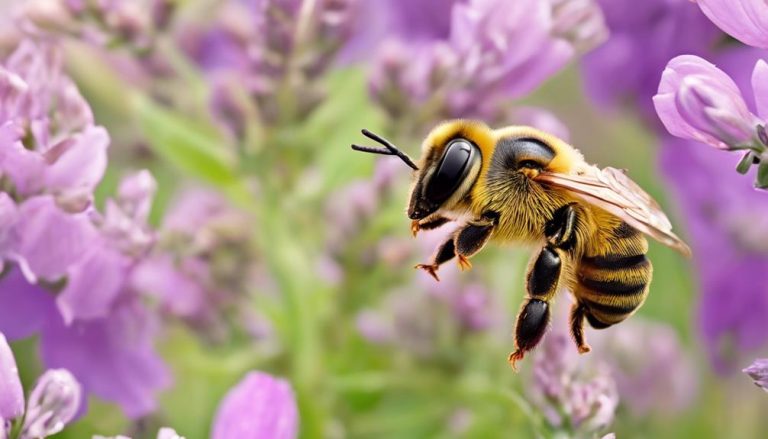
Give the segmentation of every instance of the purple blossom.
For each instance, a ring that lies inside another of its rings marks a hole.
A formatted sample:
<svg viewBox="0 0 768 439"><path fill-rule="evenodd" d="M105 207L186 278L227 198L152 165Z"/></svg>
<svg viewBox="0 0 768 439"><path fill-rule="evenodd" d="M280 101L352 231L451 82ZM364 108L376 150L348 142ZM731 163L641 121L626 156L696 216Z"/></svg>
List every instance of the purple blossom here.
<svg viewBox="0 0 768 439"><path fill-rule="evenodd" d="M246 95L259 107L259 116L266 121L274 121L281 117L304 117L317 106L323 96L314 81L323 74L351 35L357 12L357 0L326 0L314 2L268 0L251 0L241 1L229 0L221 5L214 20L206 24L189 23L179 35L179 43L194 62L201 67L214 86L212 109L216 119L222 121L243 119L236 95ZM295 112L288 115L285 108L279 107L275 99L276 90L293 90L297 97ZM235 124L226 128L237 136L244 126Z"/></svg>
<svg viewBox="0 0 768 439"><path fill-rule="evenodd" d="M46 437L62 431L65 425L74 419L82 400L81 386L70 372L65 369L53 369L45 372L39 379L29 397L21 434L21 438L33 438Z"/></svg>
<svg viewBox="0 0 768 439"><path fill-rule="evenodd" d="M601 12L592 1L568 0L547 2L535 1L503 2L495 0L473 0L452 5L450 27L446 36L416 39L388 40L382 46L370 78L370 89L375 99L395 120L414 111L414 106L423 106L435 117L453 116L498 119L510 101L528 94L565 65L576 53L577 48L585 50L598 42L605 33Z"/></svg>
<svg viewBox="0 0 768 439"><path fill-rule="evenodd" d="M9 433L9 423L15 419L24 420L20 425L18 439L30 439L43 438L59 432L74 418L82 401L80 385L70 372L64 369L48 370L40 377L31 392L25 408L24 403L24 395L19 378L18 371L13 354L3 334L0 332L0 438L6 438Z"/></svg>
<svg viewBox="0 0 768 439"><path fill-rule="evenodd" d="M541 410L549 424L556 429L578 432L578 436L592 434L607 427L612 423L619 400L616 384L606 364L587 364L584 356L580 358L572 346L572 342L564 331L554 330L546 336L540 348L534 354L533 378L530 382L529 391L532 402Z"/></svg>
<svg viewBox="0 0 768 439"><path fill-rule="evenodd" d="M751 377L754 381L757 386L768 392L768 359L756 359L752 364L742 371Z"/></svg>
<svg viewBox="0 0 768 439"><path fill-rule="evenodd" d="M625 103L634 103L651 123L655 123L656 119L651 99L657 90L660 72L671 58L680 54L707 55L722 33L688 0L647 0L639 3L631 0L597 0L603 11L611 37L603 44L584 56L582 64L586 89L592 99L606 108Z"/></svg>
<svg viewBox="0 0 768 439"><path fill-rule="evenodd" d="M687 55L682 55L671 60L664 71L654 103L660 118L670 133L679 137L701 141L721 149L730 149L752 144L759 141L756 128L768 118L768 114L761 114L762 119L750 112L740 90L729 76L710 63L698 57ZM763 87L760 83L768 81L768 64L761 60L755 66L753 77L753 87ZM768 93L764 96L754 95L760 111L768 108Z"/></svg>
<svg viewBox="0 0 768 439"><path fill-rule="evenodd" d="M19 262L3 278L0 284L0 329L14 339L40 333L43 361L47 367L68 369L82 384L84 390L120 404L129 416L142 416L154 408L156 392L169 384L169 373L151 346L155 330L151 322L152 318L139 302L128 281L134 266L153 243L153 236L146 223L155 182L147 172L141 172L122 181L116 200L107 200L104 216L92 208L80 213L64 213L51 195L34 196L19 205L17 221L10 232L15 245L11 247L10 258ZM65 285L35 283L39 277L55 280L67 278ZM57 295L50 294L47 289L60 289Z"/></svg>
<svg viewBox="0 0 768 439"><path fill-rule="evenodd" d="M183 319L208 337L219 334L234 322L249 319L242 304L250 300L249 285L253 284L256 261L249 241L242 238L249 233L250 224L248 216L232 206L216 192L200 189L185 189L171 204L158 233L158 243L151 254L140 261L131 275L130 282L134 289L158 300L162 311Z"/></svg>
<svg viewBox="0 0 768 439"><path fill-rule="evenodd" d="M722 30L743 43L760 48L768 48L768 4L762 0L696 0L703 13Z"/></svg>
<svg viewBox="0 0 768 439"><path fill-rule="evenodd" d="M293 390L290 384L286 381L261 372L251 372L228 392L221 402L215 415L211 437L213 439L245 438L249 439L295 439L298 434L298 410Z"/></svg>

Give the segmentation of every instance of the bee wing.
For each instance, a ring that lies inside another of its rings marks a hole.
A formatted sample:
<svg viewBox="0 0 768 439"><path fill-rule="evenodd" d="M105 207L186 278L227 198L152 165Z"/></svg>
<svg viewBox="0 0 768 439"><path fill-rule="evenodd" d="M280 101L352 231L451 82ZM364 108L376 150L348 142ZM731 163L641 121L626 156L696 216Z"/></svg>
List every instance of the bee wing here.
<svg viewBox="0 0 768 439"><path fill-rule="evenodd" d="M605 210L619 217L635 228L687 256L691 255L690 248L677 236L672 231L672 225L656 201L633 181L621 170L610 167L602 169L590 165L575 174L567 174L543 172L536 177L536 181L565 189L589 203Z"/></svg>

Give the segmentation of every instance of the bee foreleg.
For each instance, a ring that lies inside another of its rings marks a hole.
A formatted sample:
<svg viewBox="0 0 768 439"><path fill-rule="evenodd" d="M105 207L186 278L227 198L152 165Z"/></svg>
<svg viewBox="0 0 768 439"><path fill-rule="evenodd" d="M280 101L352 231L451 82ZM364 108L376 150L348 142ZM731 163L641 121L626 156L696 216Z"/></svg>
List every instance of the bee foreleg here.
<svg viewBox="0 0 768 439"><path fill-rule="evenodd" d="M452 220L441 216L430 216L419 220L413 220L411 223L411 231L414 238L420 230L432 230L437 228Z"/></svg>
<svg viewBox="0 0 768 439"><path fill-rule="evenodd" d="M428 264L418 264L414 267L425 271L438 281L437 271L440 265L450 260L456 256L454 242L454 237L453 235L438 247L432 259L432 262Z"/></svg>

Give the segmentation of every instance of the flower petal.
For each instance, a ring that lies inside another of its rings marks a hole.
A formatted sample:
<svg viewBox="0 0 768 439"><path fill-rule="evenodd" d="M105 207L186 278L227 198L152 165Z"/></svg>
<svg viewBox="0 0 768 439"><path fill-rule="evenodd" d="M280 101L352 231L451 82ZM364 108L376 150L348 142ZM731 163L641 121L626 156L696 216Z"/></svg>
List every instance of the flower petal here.
<svg viewBox="0 0 768 439"><path fill-rule="evenodd" d="M19 240L16 256L20 263L27 267L33 281L38 277L55 280L66 274L68 268L79 260L93 242L97 232L86 214L69 214L60 209L51 196L38 196L25 201L19 208L19 220L14 231Z"/></svg>
<svg viewBox="0 0 768 439"><path fill-rule="evenodd" d="M4 335L0 332L0 428L2 428L2 421L15 419L20 416L24 410L24 397L14 356L8 344Z"/></svg>
<svg viewBox="0 0 768 439"><path fill-rule="evenodd" d="M46 320L59 317L54 305L53 296L38 285L30 284L18 268L14 266L0 281L0 331L11 340L18 340L32 335L40 330Z"/></svg>
<svg viewBox="0 0 768 439"><path fill-rule="evenodd" d="M242 381L229 391L220 404L215 416L211 439L292 439L297 437L298 429L298 411L293 391L290 384L286 381L261 372L251 372Z"/></svg>
<svg viewBox="0 0 768 439"><path fill-rule="evenodd" d="M153 347L154 322L141 304L136 300L128 300L120 305L106 318L87 321L76 321L67 327L61 318L50 320L42 332L41 345L43 362L48 368L67 368L80 382L86 392L94 394L104 399L118 403L128 417L135 418L143 416L157 409L156 393L169 386L171 379L168 369Z"/></svg>
<svg viewBox="0 0 768 439"><path fill-rule="evenodd" d="M128 258L110 247L105 243L100 244L96 243L88 255L69 269L67 285L56 300L59 309L66 324L70 324L75 319L88 319L106 317L124 286L125 281L130 262Z"/></svg>
<svg viewBox="0 0 768 439"><path fill-rule="evenodd" d="M760 58L756 64L753 71L751 81L754 95L757 114L765 121L768 121L768 63Z"/></svg>
<svg viewBox="0 0 768 439"><path fill-rule="evenodd" d="M762 48L768 48L768 4L763 0L698 0L697 2L705 15L721 29L738 40L749 45Z"/></svg>

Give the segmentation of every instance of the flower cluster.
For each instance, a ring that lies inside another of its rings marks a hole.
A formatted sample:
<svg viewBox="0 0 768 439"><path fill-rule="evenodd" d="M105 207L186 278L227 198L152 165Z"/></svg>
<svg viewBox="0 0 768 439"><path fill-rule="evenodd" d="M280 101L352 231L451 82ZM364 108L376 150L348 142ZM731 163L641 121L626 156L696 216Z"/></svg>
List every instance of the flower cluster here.
<svg viewBox="0 0 768 439"><path fill-rule="evenodd" d="M747 173L753 164L760 164L755 185L760 188L768 188L768 165L761 165L768 157L768 136L765 125L768 118L768 66L764 60L756 62L752 75L752 89L757 115L751 112L738 87L728 75L707 61L695 56L683 55L671 60L663 73L658 93L653 100L660 118L670 133L676 136L706 143L718 148L732 151L747 150L737 169L741 174Z"/></svg>
<svg viewBox="0 0 768 439"><path fill-rule="evenodd" d="M146 222L155 182L147 172L141 172L127 178L121 183L116 200L108 200L102 214L92 204L92 192L104 173L109 136L104 128L94 125L91 110L70 79L62 73L60 52L46 44L24 41L2 66L2 159L0 163L3 185L0 195L3 204L2 245L0 253L9 264L0 289L0 329L12 340L40 332L44 361L49 368L67 368L82 383L84 390L120 403L129 414L139 416L154 408L154 393L168 384L168 374L152 347L150 318L127 282L132 268L154 241ZM139 378L141 386L131 384Z"/></svg>
<svg viewBox="0 0 768 439"><path fill-rule="evenodd" d="M604 429L612 423L619 400L618 390L610 371L605 364L580 365L578 354L572 347L572 342L565 332L554 330L543 340L541 348L534 354L533 377L529 389L531 400L539 407L548 423L555 429L568 432L577 437L586 437Z"/></svg>
<svg viewBox="0 0 768 439"><path fill-rule="evenodd" d="M402 124L415 115L418 124L434 123L435 119L454 117L479 117L491 122L500 120L507 114L511 101L529 93L558 71L580 50L588 50L607 35L600 10L592 1L531 1L505 2L490 0L474 0L467 2L457 2L450 8L448 32L443 34L444 20L434 20L435 30L424 36L403 35L402 39L389 39L384 42L371 74L370 89L373 97L392 119ZM445 5L439 10L432 11L437 15L445 14L449 7Z"/></svg>
<svg viewBox="0 0 768 439"><path fill-rule="evenodd" d="M763 164L768 156L768 136L765 125L768 109L768 89L765 84L768 79L768 66L763 59L756 63L752 75L752 90L755 108L750 110L741 92L731 77L704 59L694 55L685 55L670 60L661 79L654 101L657 113L667 129L673 135L706 143L721 149L746 151L736 170L745 175L753 164L759 165L754 186L768 189L768 165ZM768 13L768 4L755 0L741 0L735 3L719 0L707 0L697 2L706 16L728 34L750 45L765 48L768 40L768 23L763 19Z"/></svg>
<svg viewBox="0 0 768 439"><path fill-rule="evenodd" d="M168 25L174 10L174 2L170 0L140 0L136 1L116 0L100 1L78 0L30 0L21 7L18 14L22 29L33 35L66 35L102 46L124 46L141 55L148 53L155 43L156 35Z"/></svg>
<svg viewBox="0 0 768 439"><path fill-rule="evenodd" d="M214 117L236 137L242 137L247 128L244 124L247 115L256 114L262 123L283 122L306 116L319 104L323 95L317 80L327 69L343 45L350 37L355 21L358 1L354 0L332 0L306 1L294 0L242 1L228 0L218 9L214 20L207 19L204 24L188 23L180 33L180 43L185 51L210 79L214 89L211 104ZM289 94L299 99L289 105L286 98Z"/></svg>
<svg viewBox="0 0 768 439"><path fill-rule="evenodd" d="M31 439L48 437L59 432L75 417L82 400L82 391L80 385L67 369L50 369L40 376L29 397L25 407L24 395L14 357L4 335L0 332L0 438L5 439L15 430L18 439Z"/></svg>

